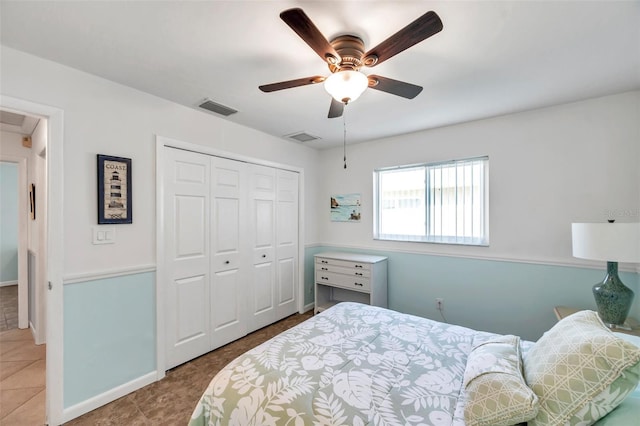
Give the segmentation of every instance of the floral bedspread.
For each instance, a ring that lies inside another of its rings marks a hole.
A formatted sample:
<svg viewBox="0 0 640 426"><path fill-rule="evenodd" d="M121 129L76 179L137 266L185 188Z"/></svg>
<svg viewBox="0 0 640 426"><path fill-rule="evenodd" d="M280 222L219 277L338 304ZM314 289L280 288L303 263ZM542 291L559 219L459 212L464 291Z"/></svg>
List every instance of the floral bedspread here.
<svg viewBox="0 0 640 426"><path fill-rule="evenodd" d="M214 377L192 414L189 426L206 425L354 425L463 425L464 395L462 383L467 357L474 340L494 335L366 305L343 302L290 329L235 359Z"/></svg>

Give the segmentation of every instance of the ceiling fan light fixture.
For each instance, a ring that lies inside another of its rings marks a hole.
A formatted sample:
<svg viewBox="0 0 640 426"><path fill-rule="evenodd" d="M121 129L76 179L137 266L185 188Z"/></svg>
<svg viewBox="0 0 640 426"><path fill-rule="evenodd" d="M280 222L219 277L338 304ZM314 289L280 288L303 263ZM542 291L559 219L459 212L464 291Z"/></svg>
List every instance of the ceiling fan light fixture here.
<svg viewBox="0 0 640 426"><path fill-rule="evenodd" d="M349 70L345 70L336 72L328 77L324 83L325 90L337 101L346 104L355 101L364 91L368 86L368 77L359 71Z"/></svg>

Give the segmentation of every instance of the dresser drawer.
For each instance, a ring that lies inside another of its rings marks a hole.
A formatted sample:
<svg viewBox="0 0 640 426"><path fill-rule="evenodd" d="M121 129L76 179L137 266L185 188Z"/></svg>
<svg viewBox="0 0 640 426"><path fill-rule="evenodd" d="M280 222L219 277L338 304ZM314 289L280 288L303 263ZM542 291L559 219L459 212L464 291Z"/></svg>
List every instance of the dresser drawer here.
<svg viewBox="0 0 640 426"><path fill-rule="evenodd" d="M353 267L347 267L337 266L329 264L318 264L315 271L330 272L352 276L358 277L369 278L371 274L370 269L357 269Z"/></svg>
<svg viewBox="0 0 640 426"><path fill-rule="evenodd" d="M369 271L371 268L371 264L367 263L352 261L340 260L329 258L325 258L318 257L316 260L316 266L331 266L349 268L359 270L365 270Z"/></svg>
<svg viewBox="0 0 640 426"><path fill-rule="evenodd" d="M320 284L331 285L364 292L370 292L370 282L369 278L363 278L324 271L316 271L316 282Z"/></svg>

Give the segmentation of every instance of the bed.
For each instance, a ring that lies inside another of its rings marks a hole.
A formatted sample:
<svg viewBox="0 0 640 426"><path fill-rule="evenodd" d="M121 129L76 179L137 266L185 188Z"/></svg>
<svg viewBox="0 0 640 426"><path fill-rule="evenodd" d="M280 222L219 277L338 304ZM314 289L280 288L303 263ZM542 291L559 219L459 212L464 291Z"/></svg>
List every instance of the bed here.
<svg viewBox="0 0 640 426"><path fill-rule="evenodd" d="M194 409L189 426L220 425L472 425L511 425L529 421L531 425L556 424L591 424L611 411L638 414L640 407L628 395L635 392L640 376L640 348L615 336L602 325L603 336L609 339L605 358L614 347L622 360L595 360L606 371L594 373L591 361L602 354L588 355L585 375L575 397L568 397L557 386L558 381L555 376L567 367L555 367L553 382L548 390L550 348L561 347L570 335L591 335L599 320L593 311L584 311L564 319L536 343L522 341L516 336L505 336L474 330L358 303L343 302L288 330L237 358L220 371L212 380ZM563 401L556 401L544 392L562 394ZM574 379L580 375L571 368ZM588 323L585 333L579 328ZM592 349L596 346L591 341L587 346Z"/></svg>

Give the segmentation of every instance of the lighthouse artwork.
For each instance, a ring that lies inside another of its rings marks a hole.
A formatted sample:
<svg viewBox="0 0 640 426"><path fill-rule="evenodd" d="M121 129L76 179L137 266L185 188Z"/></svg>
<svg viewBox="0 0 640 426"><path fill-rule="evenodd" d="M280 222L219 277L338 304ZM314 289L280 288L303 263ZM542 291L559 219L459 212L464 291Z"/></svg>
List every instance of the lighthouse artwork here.
<svg viewBox="0 0 640 426"><path fill-rule="evenodd" d="M98 203L99 207L98 216L98 224L132 223L131 194L131 159L126 158L98 155Z"/></svg>

